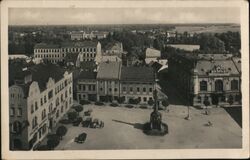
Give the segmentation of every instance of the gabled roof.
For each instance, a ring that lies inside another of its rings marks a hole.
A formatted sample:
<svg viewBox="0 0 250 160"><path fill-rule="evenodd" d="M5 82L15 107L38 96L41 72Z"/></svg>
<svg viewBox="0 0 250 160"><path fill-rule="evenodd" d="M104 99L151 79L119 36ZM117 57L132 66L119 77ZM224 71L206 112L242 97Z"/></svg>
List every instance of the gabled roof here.
<svg viewBox="0 0 250 160"><path fill-rule="evenodd" d="M121 63L119 62L102 62L102 64L101 62L97 71L97 79L119 79L121 67Z"/></svg>
<svg viewBox="0 0 250 160"><path fill-rule="evenodd" d="M153 82L155 81L155 77L153 68L149 67L132 67L134 66L128 67L124 67L124 65L121 69L121 81L125 81L142 82Z"/></svg>

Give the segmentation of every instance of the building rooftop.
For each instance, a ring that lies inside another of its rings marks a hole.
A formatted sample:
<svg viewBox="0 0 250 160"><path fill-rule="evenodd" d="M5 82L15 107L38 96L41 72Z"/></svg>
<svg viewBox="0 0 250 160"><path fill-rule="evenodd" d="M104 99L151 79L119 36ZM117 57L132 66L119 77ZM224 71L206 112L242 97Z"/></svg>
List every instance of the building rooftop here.
<svg viewBox="0 0 250 160"><path fill-rule="evenodd" d="M63 48L78 47L96 47L98 42L90 41L82 41L80 42L65 42L61 44L62 49Z"/></svg>
<svg viewBox="0 0 250 160"><path fill-rule="evenodd" d="M147 48L146 51L146 58L154 58L161 57L161 52L160 51L153 48Z"/></svg>
<svg viewBox="0 0 250 160"><path fill-rule="evenodd" d="M155 81L155 77L153 68L149 67L136 67L130 66L132 67L122 67L121 70L121 81L127 81L144 82L153 82Z"/></svg>
<svg viewBox="0 0 250 160"><path fill-rule="evenodd" d="M99 68L97 70L98 74L97 72L97 79L119 79L121 67L121 63L119 62L102 62L101 64L100 62Z"/></svg>
<svg viewBox="0 0 250 160"><path fill-rule="evenodd" d="M41 92L42 91L46 89L46 85L50 77L54 79L55 81L56 82L63 78L63 76L65 72L65 70L60 67L60 66L52 64L45 64L41 63L41 64L31 66L24 70L23 71L23 66L19 64L20 65L10 65L9 70L9 84L10 86L14 84L15 80L23 80L26 75L31 74L32 76L32 80L31 82L35 81L39 83L38 84ZM24 84L25 83L20 83L19 86L24 87L28 87L28 88L25 89L28 90L30 83Z"/></svg>
<svg viewBox="0 0 250 160"><path fill-rule="evenodd" d="M199 75L207 75L213 73L226 74L232 74L236 75L240 73L239 72L236 67L233 61L231 59L229 60L215 60L211 61L207 60L201 60L197 61L196 70L197 68L198 74Z"/></svg>
<svg viewBox="0 0 250 160"><path fill-rule="evenodd" d="M184 50L189 51L199 50L200 49L200 45L196 45L182 44L170 44L166 45L174 48L175 48Z"/></svg>
<svg viewBox="0 0 250 160"><path fill-rule="evenodd" d="M38 43L40 44L36 44L34 47L34 49L59 49L60 47L60 45L56 44L52 44L42 43Z"/></svg>
<svg viewBox="0 0 250 160"><path fill-rule="evenodd" d="M78 78L81 79L96 79L97 73L92 71L81 71Z"/></svg>

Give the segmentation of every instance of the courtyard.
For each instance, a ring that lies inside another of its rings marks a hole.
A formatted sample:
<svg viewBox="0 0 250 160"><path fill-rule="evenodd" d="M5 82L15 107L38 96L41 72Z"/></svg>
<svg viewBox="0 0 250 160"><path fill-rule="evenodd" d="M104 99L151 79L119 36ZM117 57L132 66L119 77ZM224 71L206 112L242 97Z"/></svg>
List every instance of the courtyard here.
<svg viewBox="0 0 250 160"><path fill-rule="evenodd" d="M84 111L80 112L80 116L83 116L83 112L91 108L93 111L91 117L101 119L105 124L104 128L99 129L85 128L80 125L75 127L71 124L65 125L69 130L55 150L87 150L124 149L191 149L198 148L202 149L217 148L241 148L242 144L242 129L227 112L227 111L222 108L211 108L211 115L205 115L203 110L190 107L190 112L191 120L184 120L188 113L187 107L183 105L169 105L169 112L164 110L160 111L162 114L162 121L168 125L169 133L164 136L148 136L143 133L142 128L144 123L149 121L152 109L131 108L122 107L100 106L91 104L87 105L84 105ZM85 142L81 144L74 142L74 138L83 132L87 133L87 138ZM209 120L213 125L211 126L206 126Z"/></svg>

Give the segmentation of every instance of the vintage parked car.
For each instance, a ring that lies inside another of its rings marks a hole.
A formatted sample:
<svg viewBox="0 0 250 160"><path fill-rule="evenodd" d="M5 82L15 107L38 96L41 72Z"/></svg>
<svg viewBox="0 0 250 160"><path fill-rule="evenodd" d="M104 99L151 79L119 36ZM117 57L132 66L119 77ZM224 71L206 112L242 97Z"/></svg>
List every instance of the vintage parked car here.
<svg viewBox="0 0 250 160"><path fill-rule="evenodd" d="M75 137L74 141L78 143L84 143L87 137L87 134L83 132L83 133L80 134L76 137Z"/></svg>
<svg viewBox="0 0 250 160"><path fill-rule="evenodd" d="M93 110L92 109L88 109L88 110L84 112L85 117L86 116L90 116Z"/></svg>
<svg viewBox="0 0 250 160"><path fill-rule="evenodd" d="M82 121L82 119L83 118L79 117L74 121L72 122L73 126L79 126L79 125Z"/></svg>
<svg viewBox="0 0 250 160"><path fill-rule="evenodd" d="M98 119L94 119L90 125L90 128L103 128L104 126L104 122Z"/></svg>
<svg viewBox="0 0 250 160"><path fill-rule="evenodd" d="M82 127L89 127L92 122L92 117L88 117L82 121Z"/></svg>

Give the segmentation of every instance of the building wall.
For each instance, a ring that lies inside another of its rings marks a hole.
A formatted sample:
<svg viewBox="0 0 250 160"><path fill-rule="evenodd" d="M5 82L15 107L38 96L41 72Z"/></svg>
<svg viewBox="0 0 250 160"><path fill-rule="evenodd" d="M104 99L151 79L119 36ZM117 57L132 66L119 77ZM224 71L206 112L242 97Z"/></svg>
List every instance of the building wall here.
<svg viewBox="0 0 250 160"><path fill-rule="evenodd" d="M27 109L22 113L26 113L24 119L27 119L29 126L27 127L27 131L25 135L22 140L23 143L28 145L22 146L26 149L28 149L29 144L35 145L45 137L48 133L58 122L61 117L68 111L70 107L73 103L73 92L72 73L65 72L64 77L56 83L52 78L49 78L47 85L45 90L41 92L39 88L38 83L34 81L29 87L29 91L27 99L25 100L25 104L21 107ZM12 87L9 88L12 90Z"/></svg>
<svg viewBox="0 0 250 160"><path fill-rule="evenodd" d="M97 90L96 85L96 81L95 79L91 80L87 80L79 79L77 82L77 101L80 102L82 100L88 100L95 101L96 99Z"/></svg>
<svg viewBox="0 0 250 160"><path fill-rule="evenodd" d="M134 99L138 98L141 99L140 103L144 103L144 104L148 103L149 98L150 99L153 99L153 95L154 85L153 83L149 83L131 82L121 82L120 91L121 89L121 97L125 96L125 103L128 103L129 101L129 99Z"/></svg>
<svg viewBox="0 0 250 160"><path fill-rule="evenodd" d="M27 102L24 94L22 88L16 85L14 85L9 88L9 119L10 143L10 148L11 150L15 149L16 144L13 144L17 141L21 142L21 144L20 148L24 149L28 149L29 147L27 136L27 126L23 127L24 123L27 122ZM18 130L18 126L17 126L13 123L18 123L22 125L20 132L16 131Z"/></svg>
<svg viewBox="0 0 250 160"><path fill-rule="evenodd" d="M109 95L107 96L111 96L115 97L113 96L119 97L120 94L119 89L120 89L119 84L119 80L113 79L98 79L97 82L97 97L99 101L100 97L100 96L104 96Z"/></svg>

